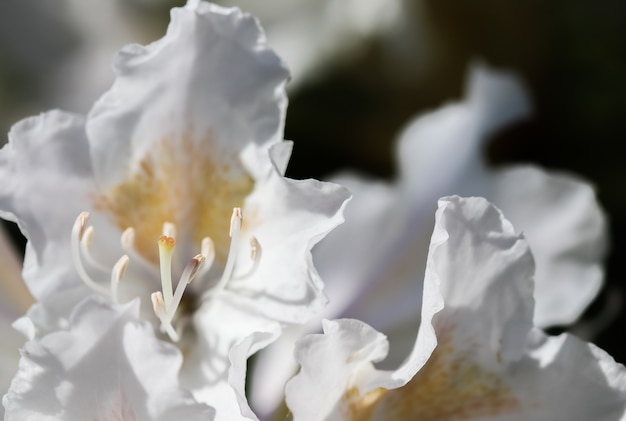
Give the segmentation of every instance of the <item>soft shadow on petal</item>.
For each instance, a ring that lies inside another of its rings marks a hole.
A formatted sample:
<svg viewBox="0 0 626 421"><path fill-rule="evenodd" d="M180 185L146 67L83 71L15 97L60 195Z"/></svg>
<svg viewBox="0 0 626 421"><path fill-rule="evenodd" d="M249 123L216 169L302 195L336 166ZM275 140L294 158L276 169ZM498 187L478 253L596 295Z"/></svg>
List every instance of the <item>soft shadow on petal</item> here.
<svg viewBox="0 0 626 421"><path fill-rule="evenodd" d="M189 393L178 386L177 377L182 358L177 349L155 338L151 325L137 320L139 306L137 301L121 306L113 306L100 298L88 298L74 309L67 330L53 332L26 344L23 350L19 370L8 393L3 399L7 420L36 419L40 420L135 419L171 420L173 416L193 420L203 420L212 419L213 410L205 405L197 404Z"/></svg>
<svg viewBox="0 0 626 421"><path fill-rule="evenodd" d="M29 241L34 265L29 265L23 275L30 290L36 299L41 299L56 291L67 288L77 282L69 252L69 235L76 216L86 208L87 197L91 184L92 173L84 130L84 120L79 116L59 111L51 111L35 117L30 117L14 125L9 134L9 142L0 152L0 177L3 181L0 186L0 216L16 222Z"/></svg>
<svg viewBox="0 0 626 421"><path fill-rule="evenodd" d="M600 290L604 273L602 261L606 254L608 235L606 219L598 203L593 189L589 184L569 175L545 172L538 168L530 166L516 166L503 169L495 172L492 179L493 187L492 193L488 198L506 214L517 230L526 236L536 261L535 292L536 305L534 319L537 326L548 326L568 324L576 320Z"/></svg>

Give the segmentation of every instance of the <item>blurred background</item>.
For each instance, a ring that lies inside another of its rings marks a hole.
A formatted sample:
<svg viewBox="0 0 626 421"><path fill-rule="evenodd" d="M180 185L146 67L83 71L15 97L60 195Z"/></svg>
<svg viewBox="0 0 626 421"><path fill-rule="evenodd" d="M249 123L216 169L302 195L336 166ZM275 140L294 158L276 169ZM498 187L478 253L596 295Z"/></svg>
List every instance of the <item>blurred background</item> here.
<svg viewBox="0 0 626 421"><path fill-rule="evenodd" d="M295 178L326 178L337 171L348 168L383 179L395 178L394 142L402 128L416 115L462 97L468 64L479 58L494 68L514 71L526 85L534 106L533 117L490 138L485 153L493 167L514 162L533 162L545 168L575 173L593 183L609 219L611 238L605 288L573 331L587 335L586 322L602 317L601 330L591 339L621 362L626 364L626 347L621 342L626 323L626 309L620 305L626 291L624 259L626 255L626 167L623 150L626 103L626 3L619 0L521 0L504 2L497 0L230 0L227 5L238 5L259 17L272 44L291 68L294 76L289 88L290 103L285 138L296 141L288 175ZM112 82L111 59L116 49L129 42L147 43L160 37L169 23L169 9L185 1L129 0L5 0L0 3L0 130L6 134L14 121L55 107L83 113ZM19 250L25 245L14 224L5 224Z"/></svg>

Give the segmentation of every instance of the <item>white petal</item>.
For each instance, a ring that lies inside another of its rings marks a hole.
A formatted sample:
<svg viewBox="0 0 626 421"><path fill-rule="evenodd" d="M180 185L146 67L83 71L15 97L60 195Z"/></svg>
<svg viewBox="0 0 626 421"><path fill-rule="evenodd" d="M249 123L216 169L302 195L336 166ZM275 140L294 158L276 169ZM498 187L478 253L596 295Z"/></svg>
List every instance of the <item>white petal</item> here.
<svg viewBox="0 0 626 421"><path fill-rule="evenodd" d="M229 371L228 382L236 394L240 412L236 414L222 414L222 412L218 415L218 419L229 420L235 420L239 418L250 420L258 420L257 416L253 413L247 402L245 390L246 386L246 380L247 358L256 352L258 348L263 347L268 343L274 341L279 332L258 332L249 336L231 349L229 356L231 367Z"/></svg>
<svg viewBox="0 0 626 421"><path fill-rule="evenodd" d="M262 168L260 163L265 162L265 173L258 172L255 176L255 189L247 198L243 209L244 219L250 214L250 224L244 228L245 235L254 235L263 249L263 255L254 274L244 281L235 282L227 289L238 293L238 301L242 304L253 308L270 318L288 323L304 323L321 310L327 301L322 292L322 283L313 266L311 254L312 247L332 229L343 221L343 209L350 196L346 189L333 183L325 183L314 180L294 180L283 177L275 163L277 158L273 155L278 149L282 158L283 151L279 144L271 148L271 162L267 159L266 152L259 148L256 153L248 152L244 157L244 163L249 167ZM254 165L248 162L257 156Z"/></svg>
<svg viewBox="0 0 626 421"><path fill-rule="evenodd" d="M437 291L427 291L429 285L439 287L446 306L432 318L439 344L426 363L413 365L411 371L416 374L405 386L384 383L384 372L373 370L371 363L379 360L387 351L376 345L374 330L356 321L327 323L324 335L310 335L298 344L297 357L302 366L300 373L289 383L287 401L297 420L340 420L357 419L380 420L431 420L454 419L508 421L537 420L585 420L624 421L626 405L626 369L596 347L566 335L550 339L538 330L531 330L532 306L532 260L523 238L515 234L510 223L504 219L498 210L483 199L451 197L441 200L427 266L425 298L423 308L441 309ZM311 408L310 396L322 395L328 389L332 396L317 407ZM421 322L416 345L424 333L432 334L430 322Z"/></svg>
<svg viewBox="0 0 626 421"><path fill-rule="evenodd" d="M149 151L160 146L159 142L170 141L186 136L194 143L211 138L215 149L220 152L220 162L235 158L239 150L249 142L263 144L281 140L286 101L284 89L288 73L281 61L265 44L265 38L255 19L236 9L227 9L204 2L191 0L186 7L172 9L172 19L165 37L147 46L130 45L121 50L116 59L115 68L118 77L111 90L98 101L90 113L87 127L97 181L107 188L124 180L127 169L136 167Z"/></svg>
<svg viewBox="0 0 626 421"><path fill-rule="evenodd" d="M529 111L528 100L519 82L510 74L495 72L481 65L475 65L470 72L466 97L465 101L445 106L434 112L419 117L406 128L399 140L397 154L401 172L401 181L406 187L414 203L428 203L444 195L451 194L464 195L468 194L483 195L484 191L476 191L483 183L486 171L481 151L482 142L491 134L506 125L525 117Z"/></svg>
<svg viewBox="0 0 626 421"><path fill-rule="evenodd" d="M190 394L179 387L177 377L182 358L177 349L156 339L149 324L138 322L138 302L115 308L99 298L85 300L73 312L68 330L51 333L40 339L28 342L22 352L19 371L3 401L7 420L77 420L109 418L169 420L173 417L198 420L211 419L212 411L209 407L195 403Z"/></svg>
<svg viewBox="0 0 626 421"><path fill-rule="evenodd" d="M332 411L350 386L350 381L355 373L374 370L371 362L379 361L384 358L388 350L388 343L385 337L367 325L356 320L324 321L324 334L311 334L298 342L295 358L301 365L301 371L286 385L286 394L287 404L296 420L311 421L331 419Z"/></svg>
<svg viewBox="0 0 626 421"><path fill-rule="evenodd" d="M526 335L531 328L534 302L532 295L534 264L529 248L522 236L516 234L512 226L495 207L482 198L468 198L450 197L440 199L435 232L439 229L445 230L449 238L443 247L429 256L432 266L427 268L427 277L430 270L439 278L446 309L438 318L441 323L454 325L455 329L481 344L488 354L500 351L504 360L515 360L521 356ZM478 311L490 305L489 311Z"/></svg>
<svg viewBox="0 0 626 421"><path fill-rule="evenodd" d="M508 168L495 172L493 179L493 194L489 197L507 216L518 230L526 235L536 261L535 292L536 305L534 319L537 326L546 326L571 323L576 320L600 289L603 276L602 262L607 246L607 231L606 222L591 186L568 175L550 174L537 168L521 166Z"/></svg>
<svg viewBox="0 0 626 421"><path fill-rule="evenodd" d="M245 368L248 357L275 340L279 335L281 326L274 321L255 314L253 309L242 308L236 301L226 298L205 303L194 315L194 323L198 336L192 350L186 357L181 376L181 383L191 389L198 400L205 403L222 402L222 409L217 412L217 420L253 419L252 413L245 400L244 390Z"/></svg>
<svg viewBox="0 0 626 421"><path fill-rule="evenodd" d="M306 0L267 0L262 3L252 0L221 0L221 4L235 5L258 16L267 32L270 43L289 64L294 78L290 88L297 87L306 80L324 71L327 67L336 66L338 62L348 60L361 52L368 45L363 40L397 23L398 17L402 11L402 3L379 0L343 0L339 1L331 0L310 1Z"/></svg>
<svg viewBox="0 0 626 421"><path fill-rule="evenodd" d="M40 299L54 292L67 288L77 281L71 261L69 249L69 235L75 218L85 208L86 196L92 186L90 182L92 175L84 129L84 121L81 117L59 111L53 111L20 121L9 132L9 142L0 152L0 177L3 181L0 186L0 216L16 221L30 242L35 265L29 265L23 276L35 298Z"/></svg>

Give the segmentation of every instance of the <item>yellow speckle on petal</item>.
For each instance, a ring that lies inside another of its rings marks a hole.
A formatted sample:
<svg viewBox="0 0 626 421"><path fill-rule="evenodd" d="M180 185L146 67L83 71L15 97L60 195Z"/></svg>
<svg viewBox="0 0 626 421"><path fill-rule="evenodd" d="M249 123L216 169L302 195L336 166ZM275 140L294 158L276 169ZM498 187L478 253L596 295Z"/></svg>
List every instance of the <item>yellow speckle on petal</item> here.
<svg viewBox="0 0 626 421"><path fill-rule="evenodd" d="M406 386L394 390L376 389L362 396L354 387L346 393L343 400L347 419L353 421L386 420L409 421L450 421L473 420L517 411L520 407L519 403L508 386L495 374L487 371L471 360L460 355L455 348L452 340L453 328L447 327L436 330L439 344L426 364Z"/></svg>
<svg viewBox="0 0 626 421"><path fill-rule="evenodd" d="M114 224L122 231L131 226L135 231L135 249L148 261L158 264L158 249L156 241L161 236L164 222L171 222L178 228L177 243L200 248L202 239L208 236L215 242L217 261L224 261L228 250L229 242L229 222L233 207L242 207L246 196L253 190L253 180L245 171L239 160L238 151L226 151L219 147L212 133L208 132L200 139L189 131L176 136L172 135L163 137L143 159L129 168L126 179L119 184L95 196L94 208L109 215Z"/></svg>

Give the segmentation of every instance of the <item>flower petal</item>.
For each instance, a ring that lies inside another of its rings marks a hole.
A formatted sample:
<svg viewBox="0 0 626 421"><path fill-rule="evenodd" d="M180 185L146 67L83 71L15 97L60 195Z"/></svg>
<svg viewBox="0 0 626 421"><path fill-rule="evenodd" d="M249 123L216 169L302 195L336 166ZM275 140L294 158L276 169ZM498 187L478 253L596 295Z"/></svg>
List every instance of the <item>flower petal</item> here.
<svg viewBox="0 0 626 421"><path fill-rule="evenodd" d="M91 183L92 173L84 130L84 120L79 116L59 111L52 111L23 120L13 126L9 134L9 143L0 150L0 177L3 181L0 187L0 217L16 221L30 242L31 264L27 264L23 276L31 292L36 299L41 299L53 293L66 289L77 282L70 256L68 239L74 219L84 209Z"/></svg>
<svg viewBox="0 0 626 421"><path fill-rule="evenodd" d="M529 103L522 87L515 77L506 73L495 72L482 65L474 65L470 70L467 84L468 88L465 101L444 106L436 111L419 117L406 128L400 138L397 149L397 160L400 166L402 184L406 187L409 196L416 204L430 203L446 194L473 195L484 195L480 188L487 173L481 151L482 142L490 135L499 129L528 115L529 111Z"/></svg>
<svg viewBox="0 0 626 421"><path fill-rule="evenodd" d="M432 324L437 334L437 347L425 364L413 366L415 375L404 387L390 386L380 381L381 373L370 364L385 356L387 350L374 344L382 340L376 331L357 321L336 321L321 335L310 335L298 344L297 357L302 366L300 373L289 383L287 401L297 420L434 420L451 419L517 421L533 419L622 421L626 415L626 369L596 347L567 335L551 338L536 330L531 330L532 308L532 277L533 263L527 245L498 210L483 199L451 197L441 200L430 250L426 275L441 292L424 293L423 310L433 304L436 312L440 307L437 301L442 295L446 307L433 317ZM310 408L310 396L323 396L324 390L331 390L332 396L319 407ZM417 337L429 332L430 320L422 320Z"/></svg>
<svg viewBox="0 0 626 421"><path fill-rule="evenodd" d="M245 235L254 235L263 249L263 255L254 274L244 281L233 283L229 290L238 292L238 301L245 306L256 309L267 317L286 323L304 323L320 312L327 300L322 293L322 283L312 263L311 248L330 231L343 221L343 209L350 195L346 189L336 184L320 182L316 180L294 180L283 177L275 161L282 159L284 152L283 143L270 148L270 162L264 149L255 147L256 153L249 151L243 156L245 166L261 169L261 163L265 161L265 172L256 173L255 189L247 198L243 209L244 215L250 215L250 220L244 228ZM249 164L253 156L257 157L254 164Z"/></svg>
<svg viewBox="0 0 626 421"><path fill-rule="evenodd" d="M90 113L87 129L89 136L96 177L103 187L110 187L124 180L127 169L136 167L148 151L171 138L175 139L182 135L189 137L192 143L203 141L210 137L214 143L214 154L221 154L220 158L233 159L241 148L249 142L264 144L281 140L286 101L284 86L289 74L280 60L265 44L265 38L256 20L236 9L227 9L198 0L190 0L185 7L172 9L171 23L165 37L147 46L130 45L120 50L115 63L116 81L110 91L97 102Z"/></svg>
<svg viewBox="0 0 626 421"><path fill-rule="evenodd" d="M536 305L534 319L538 327L573 323L600 290L604 271L601 263L607 248L607 231L606 222L591 186L568 175L544 172L540 169L528 166L507 167L496 172L493 178L493 193L489 197L507 216L519 231L526 235L536 261L535 290Z"/></svg>
<svg viewBox="0 0 626 421"><path fill-rule="evenodd" d="M115 308L101 299L92 298L82 302L73 312L68 330L51 333L38 340L28 342L24 348L19 370L8 393L3 399L7 420L57 420L114 419L112 418L167 420L178 418L196 420L210 419L213 412L209 407L195 403L189 393L179 388L177 377L182 358L179 352L173 347L156 339L149 324L137 322L139 305L137 301Z"/></svg>

